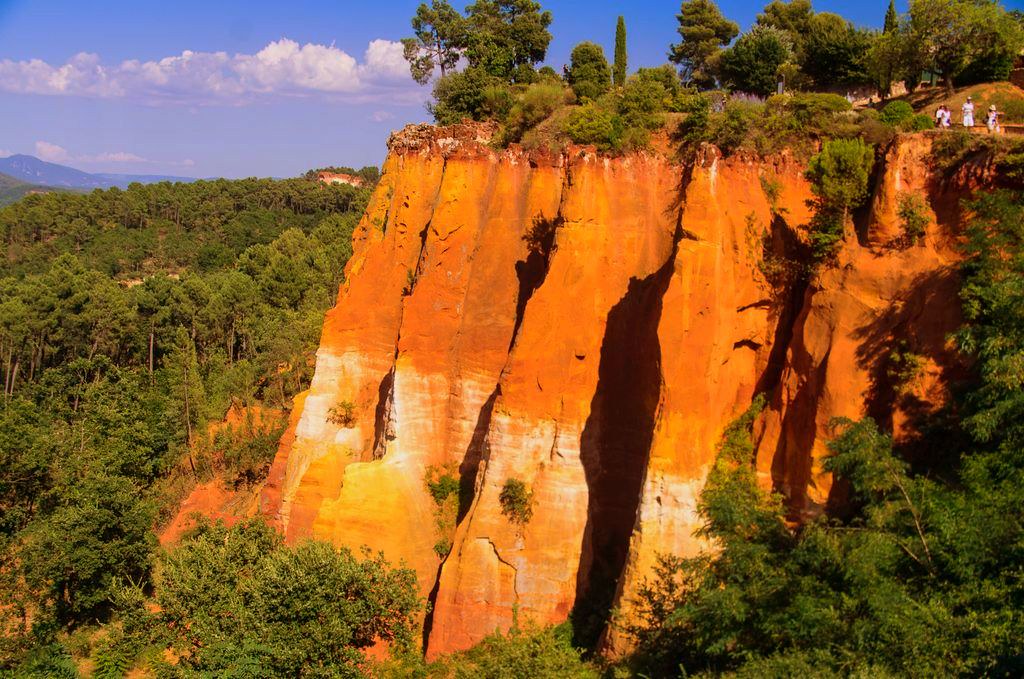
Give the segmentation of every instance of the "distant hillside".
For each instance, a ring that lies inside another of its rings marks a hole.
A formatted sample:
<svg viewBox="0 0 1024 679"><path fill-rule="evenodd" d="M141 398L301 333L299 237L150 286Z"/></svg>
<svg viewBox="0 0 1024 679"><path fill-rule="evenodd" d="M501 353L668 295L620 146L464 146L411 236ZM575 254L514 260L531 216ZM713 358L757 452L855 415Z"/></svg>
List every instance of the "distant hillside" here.
<svg viewBox="0 0 1024 679"><path fill-rule="evenodd" d="M82 189L109 188L113 187L126 188L130 183L137 182L145 184L164 181L179 182L193 182L196 178L158 175L132 175L103 173L97 174L88 173L66 166L44 161L32 156L19 154L0 159L0 172L21 181L44 186Z"/></svg>
<svg viewBox="0 0 1024 679"><path fill-rule="evenodd" d="M4 174L0 174L0 207L10 204L31 193L43 193L61 189L28 183Z"/></svg>

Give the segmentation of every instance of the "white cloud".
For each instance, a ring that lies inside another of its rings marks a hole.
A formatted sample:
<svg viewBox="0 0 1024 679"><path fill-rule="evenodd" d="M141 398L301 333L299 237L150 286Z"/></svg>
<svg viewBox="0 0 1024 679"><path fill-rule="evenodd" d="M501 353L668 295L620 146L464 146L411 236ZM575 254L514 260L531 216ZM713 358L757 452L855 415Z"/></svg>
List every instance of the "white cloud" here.
<svg viewBox="0 0 1024 679"><path fill-rule="evenodd" d="M131 164L191 167L195 166L195 161L191 159L164 161L152 160L133 153L123 151L105 152L94 154L74 154L59 145L42 140L35 142L35 153L41 160L57 163L93 164ZM1 151L0 156L5 155Z"/></svg>
<svg viewBox="0 0 1024 679"><path fill-rule="evenodd" d="M303 44L283 37L253 54L184 51L179 55L150 61L128 60L115 65L104 65L97 54L79 53L60 66L37 59L26 61L0 60L0 91L42 95L129 99L152 104L242 104L259 97L274 95L299 96L344 96L358 102L376 100L410 103L421 102L425 94L411 81L401 43L382 39L371 40L361 62L333 45Z"/></svg>
<svg viewBox="0 0 1024 679"><path fill-rule="evenodd" d="M379 110L371 113L370 119L375 122L383 122L395 118L395 116L392 112L384 110Z"/></svg>
<svg viewBox="0 0 1024 679"><path fill-rule="evenodd" d="M6 149L0 149L0 158L5 158L9 156L14 155L14 152L10 150Z"/></svg>
<svg viewBox="0 0 1024 679"><path fill-rule="evenodd" d="M35 144L35 154L41 159L45 161L60 163L70 160L70 155L67 150L60 146L46 141L37 141Z"/></svg>
<svg viewBox="0 0 1024 679"><path fill-rule="evenodd" d="M105 152L92 157L92 162L107 162L130 163L145 163L150 161L135 154L124 152Z"/></svg>
<svg viewBox="0 0 1024 679"><path fill-rule="evenodd" d="M403 45L399 42L376 39L369 43L364 55L364 63L361 67L362 73L368 77L376 76L398 80L406 80L411 82L411 78L408 63L405 59Z"/></svg>

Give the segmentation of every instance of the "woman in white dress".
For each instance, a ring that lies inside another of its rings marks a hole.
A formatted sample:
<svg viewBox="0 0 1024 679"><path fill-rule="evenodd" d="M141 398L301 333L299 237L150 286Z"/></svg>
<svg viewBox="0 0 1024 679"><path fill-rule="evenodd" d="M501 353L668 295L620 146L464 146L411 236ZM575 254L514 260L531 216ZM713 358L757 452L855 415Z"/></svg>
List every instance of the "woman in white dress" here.
<svg viewBox="0 0 1024 679"><path fill-rule="evenodd" d="M987 128L990 134L998 134L1000 131L998 120L999 113L997 110L995 105L991 105L988 110L986 121Z"/></svg>
<svg viewBox="0 0 1024 679"><path fill-rule="evenodd" d="M966 102L962 105L963 127L970 128L974 126L974 106L971 97L967 97Z"/></svg>

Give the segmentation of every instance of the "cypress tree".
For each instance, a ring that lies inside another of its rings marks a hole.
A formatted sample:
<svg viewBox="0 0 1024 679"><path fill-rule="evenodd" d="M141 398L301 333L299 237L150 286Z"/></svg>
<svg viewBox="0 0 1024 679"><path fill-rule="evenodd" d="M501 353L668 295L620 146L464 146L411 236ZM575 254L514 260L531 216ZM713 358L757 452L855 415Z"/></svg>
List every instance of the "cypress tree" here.
<svg viewBox="0 0 1024 679"><path fill-rule="evenodd" d="M626 32L624 17L620 15L617 22L614 57L613 82L615 86L620 87L624 85L626 79L627 69Z"/></svg>
<svg viewBox="0 0 1024 679"><path fill-rule="evenodd" d="M884 33L889 33L895 31L898 27L898 15L895 6L895 0L890 0L886 14L884 24Z"/></svg>

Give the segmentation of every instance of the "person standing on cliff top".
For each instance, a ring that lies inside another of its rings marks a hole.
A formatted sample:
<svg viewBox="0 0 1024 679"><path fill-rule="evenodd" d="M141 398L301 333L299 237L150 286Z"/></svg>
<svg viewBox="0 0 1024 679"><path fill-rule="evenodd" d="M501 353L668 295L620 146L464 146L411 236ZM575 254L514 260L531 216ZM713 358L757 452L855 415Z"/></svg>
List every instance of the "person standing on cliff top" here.
<svg viewBox="0 0 1024 679"><path fill-rule="evenodd" d="M1000 114L995 105L991 105L988 110L986 121L987 129L990 134L997 134L1001 132L998 120Z"/></svg>
<svg viewBox="0 0 1024 679"><path fill-rule="evenodd" d="M962 107L963 122L963 126L967 128L972 128L974 125L974 105L970 96L969 95Z"/></svg>

